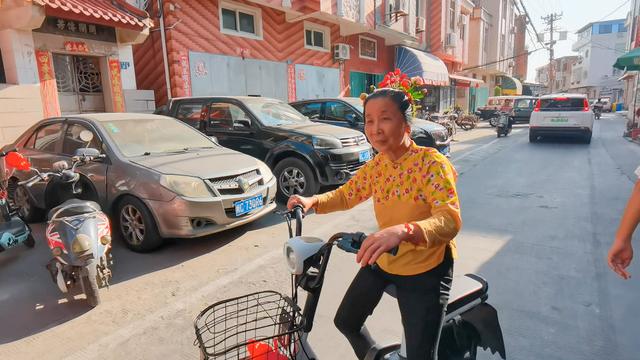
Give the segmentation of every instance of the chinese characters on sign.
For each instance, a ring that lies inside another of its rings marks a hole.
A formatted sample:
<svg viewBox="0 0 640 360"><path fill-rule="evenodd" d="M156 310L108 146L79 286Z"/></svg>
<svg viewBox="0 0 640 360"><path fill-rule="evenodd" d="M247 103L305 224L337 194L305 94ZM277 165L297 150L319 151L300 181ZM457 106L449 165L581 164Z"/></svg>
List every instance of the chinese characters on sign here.
<svg viewBox="0 0 640 360"><path fill-rule="evenodd" d="M295 69L295 65L290 63L287 67L288 73L288 98L289 102L295 101L296 99L296 88Z"/></svg>
<svg viewBox="0 0 640 360"><path fill-rule="evenodd" d="M75 22L70 20L60 19L56 19L56 25L58 30L72 32L77 32L85 34L89 34L96 35L97 33L97 29L96 25L78 22Z"/></svg>
<svg viewBox="0 0 640 360"><path fill-rule="evenodd" d="M124 112L125 110L123 93L121 81L120 66L120 62L117 58L115 59L109 59L108 63L109 67L109 74L111 86L111 90L113 102L113 112Z"/></svg>
<svg viewBox="0 0 640 360"><path fill-rule="evenodd" d="M184 95L182 96L191 96L190 70L189 60L187 55L182 55L180 58L180 62L182 71L181 74L183 82L183 87Z"/></svg>
<svg viewBox="0 0 640 360"><path fill-rule="evenodd" d="M40 82L40 91L43 104L43 111L44 117L49 117L60 116L60 109L58 101L58 96L54 70L53 67L51 53L47 51L36 50L35 54Z"/></svg>
<svg viewBox="0 0 640 360"><path fill-rule="evenodd" d="M87 44L83 42L75 41L65 41L64 43L64 47L65 51L72 52L87 53L89 52L89 48Z"/></svg>

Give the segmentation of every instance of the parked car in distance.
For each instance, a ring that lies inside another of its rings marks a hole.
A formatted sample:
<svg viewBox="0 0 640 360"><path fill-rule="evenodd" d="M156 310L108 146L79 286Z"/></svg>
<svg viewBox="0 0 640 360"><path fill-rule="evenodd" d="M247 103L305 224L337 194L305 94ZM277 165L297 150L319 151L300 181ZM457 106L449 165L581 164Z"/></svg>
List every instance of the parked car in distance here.
<svg viewBox="0 0 640 360"><path fill-rule="evenodd" d="M181 120L208 135L215 136L220 145L251 155L267 163L277 178L279 200L285 202L288 197L295 194L306 196L316 194L321 186L343 184L372 156L372 148L363 134L355 130L326 124L314 123L283 101L261 97L225 96L208 96L206 97L174 98L169 104L168 114Z"/></svg>
<svg viewBox="0 0 640 360"><path fill-rule="evenodd" d="M363 103L361 99L352 97L345 97L341 98L335 98L307 100L292 102L291 105L312 121L324 123L355 129L364 133ZM431 121L414 118L411 123L412 132L411 135L417 145L436 148L442 153L446 155L450 154L450 140L446 128L441 125Z"/></svg>
<svg viewBox="0 0 640 360"><path fill-rule="evenodd" d="M587 97L582 94L569 94L562 93L541 96L537 102L531 116L529 131L529 142L536 142L539 137L552 136L572 136L581 138L586 144L591 142L594 119L594 115L590 107Z"/></svg>
<svg viewBox="0 0 640 360"><path fill-rule="evenodd" d="M515 122L524 122L528 123L529 121L537 100L538 99L534 97L530 97L522 96L514 99L513 107L511 112L511 116Z"/></svg>
<svg viewBox="0 0 640 360"><path fill-rule="evenodd" d="M275 207L276 181L267 165L252 157L220 146L204 135L174 118L148 114L118 113L72 115L42 120L23 133L13 144L7 145L3 149L18 148L30 160L34 167L43 170L50 169L54 162L64 160L69 162L76 149L86 147L99 149L106 157L78 168L82 175L77 187L82 191L80 198L98 202L111 216L112 224L127 246L135 251L150 251L160 246L165 238L190 238L212 234L253 221L272 211ZM38 221L50 209L64 201L44 182L28 188L17 183L32 176L32 173L16 172L10 180L10 197L28 221ZM80 134L88 131L94 134L89 144L81 140Z"/></svg>

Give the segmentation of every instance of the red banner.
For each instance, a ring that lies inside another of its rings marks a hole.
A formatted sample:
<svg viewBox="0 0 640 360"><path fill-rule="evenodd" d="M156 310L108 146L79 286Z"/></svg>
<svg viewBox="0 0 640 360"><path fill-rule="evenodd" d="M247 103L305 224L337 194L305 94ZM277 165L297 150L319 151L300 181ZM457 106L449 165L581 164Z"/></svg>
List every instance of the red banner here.
<svg viewBox="0 0 640 360"><path fill-rule="evenodd" d="M288 98L289 102L295 101L296 99L296 86L295 69L295 65L293 64L289 64L287 68L288 72Z"/></svg>
<svg viewBox="0 0 640 360"><path fill-rule="evenodd" d="M57 86L52 61L51 53L47 51L36 50L35 53L40 83L40 91L43 109L43 114L45 118L60 116L61 114L58 98Z"/></svg>
<svg viewBox="0 0 640 360"><path fill-rule="evenodd" d="M181 75L183 82L183 96L190 97L192 94L191 90L190 73L190 66L189 59L187 55L181 55L180 59L181 69Z"/></svg>
<svg viewBox="0 0 640 360"><path fill-rule="evenodd" d="M115 58L111 58L108 62L109 68L109 72L111 87L111 92L113 104L113 112L125 112L125 107L122 87L121 78L120 67L120 63L119 59Z"/></svg>

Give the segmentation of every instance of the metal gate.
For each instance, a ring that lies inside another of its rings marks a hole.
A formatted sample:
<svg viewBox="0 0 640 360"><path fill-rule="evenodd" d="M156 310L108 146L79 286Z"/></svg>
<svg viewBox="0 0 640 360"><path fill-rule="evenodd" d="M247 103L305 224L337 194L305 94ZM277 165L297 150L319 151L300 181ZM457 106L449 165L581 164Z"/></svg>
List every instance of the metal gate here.
<svg viewBox="0 0 640 360"><path fill-rule="evenodd" d="M53 54L53 61L61 113L66 114L97 112L105 112L105 107L99 58L96 57L67 55L61 54Z"/></svg>

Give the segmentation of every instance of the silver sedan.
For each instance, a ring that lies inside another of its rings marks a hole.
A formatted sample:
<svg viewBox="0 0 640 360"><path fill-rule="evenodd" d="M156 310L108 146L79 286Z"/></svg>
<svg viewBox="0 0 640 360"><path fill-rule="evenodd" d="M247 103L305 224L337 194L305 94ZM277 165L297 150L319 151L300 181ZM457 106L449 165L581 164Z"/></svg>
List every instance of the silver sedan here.
<svg viewBox="0 0 640 360"><path fill-rule="evenodd" d="M220 146L211 139L192 128L172 118L158 115L118 113L99 114L84 114L43 120L29 129L7 148L17 147L38 169L47 171L55 161L69 160L77 148L86 147L99 149L106 157L100 161L79 168L82 174L79 186L82 191L80 198L97 201L112 216L111 220L129 248L135 251L150 251L160 246L163 238L190 238L211 234L253 221L275 209L276 181L268 167L262 162L249 156ZM10 180L10 198L28 222L41 220L45 212L64 200L44 183L28 188L17 184L33 174L16 172Z"/></svg>

